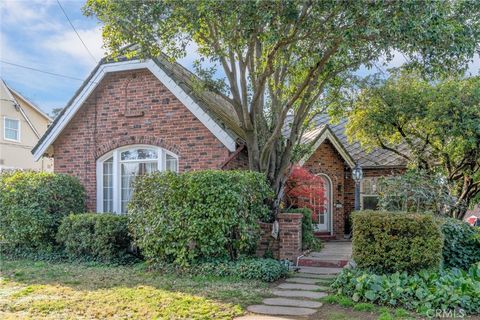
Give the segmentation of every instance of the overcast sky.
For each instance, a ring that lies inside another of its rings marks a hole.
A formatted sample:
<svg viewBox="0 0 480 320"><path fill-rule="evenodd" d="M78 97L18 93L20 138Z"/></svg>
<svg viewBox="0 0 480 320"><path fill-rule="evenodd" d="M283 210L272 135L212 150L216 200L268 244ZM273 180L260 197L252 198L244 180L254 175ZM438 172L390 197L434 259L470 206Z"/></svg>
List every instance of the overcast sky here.
<svg viewBox="0 0 480 320"><path fill-rule="evenodd" d="M90 56L89 52L85 49L68 22L56 0L0 0L0 60L84 80L105 52L102 48L101 30L100 25L95 19L83 16L81 11L84 1L73 1L59 0L71 21L95 59ZM64 107L83 81L49 75L0 62L0 73L2 78L13 88L21 93L45 111L50 113L53 108ZM189 56L180 62L190 69L195 56L195 50ZM474 74L478 74L480 67L480 60L477 58L469 70ZM390 65L398 67L405 61L401 55L397 55ZM378 71L360 70L361 74Z"/></svg>

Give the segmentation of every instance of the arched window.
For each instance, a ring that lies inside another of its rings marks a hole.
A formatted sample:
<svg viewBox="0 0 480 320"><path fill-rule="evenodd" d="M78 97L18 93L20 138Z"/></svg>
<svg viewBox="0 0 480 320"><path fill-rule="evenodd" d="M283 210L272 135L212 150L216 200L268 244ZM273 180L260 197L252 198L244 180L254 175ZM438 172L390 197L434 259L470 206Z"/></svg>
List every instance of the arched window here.
<svg viewBox="0 0 480 320"><path fill-rule="evenodd" d="M174 154L162 148L151 146L138 145L125 147L114 150L103 156L97 162L97 211L102 212L126 213L128 203L132 195L133 189L133 182L135 177L157 171L173 171L178 172L178 157Z"/></svg>

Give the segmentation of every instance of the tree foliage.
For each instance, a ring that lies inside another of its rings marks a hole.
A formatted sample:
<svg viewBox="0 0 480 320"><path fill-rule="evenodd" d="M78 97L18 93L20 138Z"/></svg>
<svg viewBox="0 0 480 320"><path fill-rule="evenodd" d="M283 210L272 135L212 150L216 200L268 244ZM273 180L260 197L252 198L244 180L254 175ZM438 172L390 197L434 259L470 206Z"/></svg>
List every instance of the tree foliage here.
<svg viewBox="0 0 480 320"><path fill-rule="evenodd" d="M214 62L224 70L227 93L222 96L233 105L244 132L251 170L265 172L277 195L274 207L279 207L295 149L299 144L304 131L308 129L314 116L323 112L336 101L337 94L351 72L363 65L368 66L381 57L393 58L393 52L402 52L415 63L428 66L429 71L455 70L463 66L466 59L471 59L477 48L480 31L478 16L480 3L463 1L366 1L244 0L170 0L158 1L140 0L136 1L124 0L118 1L88 0L84 8L87 15L94 15L102 22L105 46L115 54L125 54L120 48L135 43L138 49L128 54L150 57L163 52L176 59L186 55L194 42L202 58ZM286 134L281 132L286 126L291 130ZM216 82L215 87L222 87Z"/></svg>
<svg viewBox="0 0 480 320"><path fill-rule="evenodd" d="M457 197L456 209L452 213L455 217L462 218L466 210L461 204L470 205L473 199L480 191L480 76L463 79L451 78L440 81L429 81L424 79L416 72L395 72L389 79L375 83L371 83L369 87L361 92L349 117L347 132L351 139L359 140L366 148L379 147L393 152L403 157L412 165L433 174L439 172L445 176L450 188L451 194Z"/></svg>
<svg viewBox="0 0 480 320"><path fill-rule="evenodd" d="M379 206L382 210L393 211L416 212L427 212L439 215L446 215L455 210L462 210L466 207L464 203L459 203L456 198L450 193L450 189L447 181L440 175L433 175L420 170L408 170L405 174L397 176L381 177L379 183Z"/></svg>
<svg viewBox="0 0 480 320"><path fill-rule="evenodd" d="M305 207L310 209L311 211L316 212L322 209L325 203L325 189L324 180L320 177L313 174L303 167L295 166L291 171L290 175L286 183L286 187L285 198L289 206L293 206L299 208Z"/></svg>

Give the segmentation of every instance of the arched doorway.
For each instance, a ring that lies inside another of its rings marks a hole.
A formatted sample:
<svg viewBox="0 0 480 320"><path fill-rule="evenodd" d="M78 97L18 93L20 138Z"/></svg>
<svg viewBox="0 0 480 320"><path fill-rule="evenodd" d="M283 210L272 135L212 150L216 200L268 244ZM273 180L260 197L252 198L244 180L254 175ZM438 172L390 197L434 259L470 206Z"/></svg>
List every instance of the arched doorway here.
<svg viewBox="0 0 480 320"><path fill-rule="evenodd" d="M316 231L323 232L327 232L331 230L332 206L332 181L327 175L323 174L319 174L318 177L323 185L324 191L324 197L320 198L321 203L314 203L315 211L313 217L315 227Z"/></svg>

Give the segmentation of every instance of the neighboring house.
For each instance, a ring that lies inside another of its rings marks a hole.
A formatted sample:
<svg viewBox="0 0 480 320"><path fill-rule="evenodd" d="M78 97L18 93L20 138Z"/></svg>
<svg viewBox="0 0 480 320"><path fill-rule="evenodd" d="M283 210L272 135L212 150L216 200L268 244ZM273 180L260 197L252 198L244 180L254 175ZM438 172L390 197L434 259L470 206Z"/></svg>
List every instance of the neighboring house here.
<svg viewBox="0 0 480 320"><path fill-rule="evenodd" d="M4 81L0 79L0 170L13 169L30 169L44 171L53 171L53 159L42 157L34 160L31 151L43 134L44 134L52 120L41 110L31 102L14 90L6 85Z"/></svg>
<svg viewBox="0 0 480 320"><path fill-rule="evenodd" d="M189 170L247 168L248 164L247 150L244 146L244 136L234 109L229 103L213 92L194 90L198 85L193 74L178 64L169 62L165 57L147 60L126 60L115 62L104 60L96 67L32 151L36 160L47 154L55 158L55 172L65 173L77 176L85 186L87 193L87 209L91 211L124 213L132 192L132 180L137 175L158 170L170 170L182 172ZM319 138L311 155L302 160L302 164L325 179L328 195L324 210L315 215L319 235L330 237L343 237L345 220L353 209L355 185L351 177L351 169L357 162L364 167L361 201L364 208L376 206L376 177L385 175L395 174L404 170L404 162L396 156L385 151L376 151L367 155L357 144L348 143L344 133L344 122L329 126L327 117L318 117L318 127L305 135L306 141Z"/></svg>

